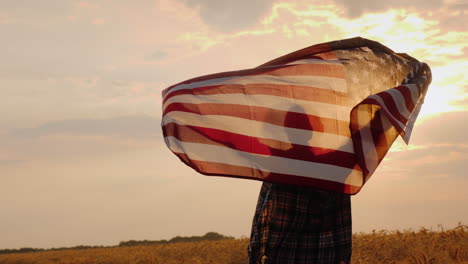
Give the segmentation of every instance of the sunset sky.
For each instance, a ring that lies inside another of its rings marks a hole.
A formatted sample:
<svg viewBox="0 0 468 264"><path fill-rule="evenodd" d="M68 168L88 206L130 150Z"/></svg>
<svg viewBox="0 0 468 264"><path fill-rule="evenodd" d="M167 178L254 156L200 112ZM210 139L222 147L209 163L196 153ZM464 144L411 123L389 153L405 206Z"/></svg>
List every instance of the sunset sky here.
<svg viewBox="0 0 468 264"><path fill-rule="evenodd" d="M165 146L161 130L161 91L168 86L192 77L218 72L251 68L284 54L318 43L358 36L378 41L396 51L407 53L432 67L433 80L408 147L399 138L385 159L361 192L352 198L354 232L388 229L455 227L459 222L468 223L468 79L466 72L468 65L468 1L464 0L323 0L292 0L288 1L256 0L221 1L217 0L100 0L90 1L56 0L33 1L19 0L0 0L0 205L0 248L40 247L44 248L83 245L115 245L124 240L156 240L182 236L200 235L213 231L237 237L249 235L260 184L256 181L202 176L186 166Z"/></svg>

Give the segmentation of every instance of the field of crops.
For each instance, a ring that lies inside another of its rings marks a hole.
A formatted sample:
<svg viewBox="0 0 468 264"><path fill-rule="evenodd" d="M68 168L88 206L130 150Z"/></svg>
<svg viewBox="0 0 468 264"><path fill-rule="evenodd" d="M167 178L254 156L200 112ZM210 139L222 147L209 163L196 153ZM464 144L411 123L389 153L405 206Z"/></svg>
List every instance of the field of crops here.
<svg viewBox="0 0 468 264"><path fill-rule="evenodd" d="M50 251L32 253L10 254L0 254L0 264L108 264L177 264L181 263L190 264L242 264L247 263L246 250L248 239L230 239L218 241L208 241L138 246L72 250ZM417 231L379 231L365 234L361 233L353 235L353 251L352 264L468 264L468 226L460 225L454 229L433 231L424 228Z"/></svg>

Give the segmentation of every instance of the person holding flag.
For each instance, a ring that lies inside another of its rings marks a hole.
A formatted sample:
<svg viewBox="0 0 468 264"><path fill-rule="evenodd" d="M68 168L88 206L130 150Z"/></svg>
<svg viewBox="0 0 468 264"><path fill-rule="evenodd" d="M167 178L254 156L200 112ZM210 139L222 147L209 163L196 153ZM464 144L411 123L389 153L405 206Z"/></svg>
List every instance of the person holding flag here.
<svg viewBox="0 0 468 264"><path fill-rule="evenodd" d="M314 45L288 54L251 69L219 73L198 77L170 86L162 92L163 100L162 129L166 145L183 162L201 174L259 180L263 181L253 221L249 250L250 264L348 264L351 258L352 230L350 195L357 194L375 171L399 134L407 144L431 79L431 72L429 66L406 54L396 53L378 42L358 37Z"/></svg>

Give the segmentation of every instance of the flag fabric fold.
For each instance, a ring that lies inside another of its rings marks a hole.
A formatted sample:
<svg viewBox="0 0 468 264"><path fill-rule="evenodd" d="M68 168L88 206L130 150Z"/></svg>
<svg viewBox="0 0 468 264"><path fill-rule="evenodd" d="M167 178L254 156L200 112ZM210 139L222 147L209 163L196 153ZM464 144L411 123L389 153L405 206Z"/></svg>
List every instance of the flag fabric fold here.
<svg viewBox="0 0 468 264"><path fill-rule="evenodd" d="M408 142L413 125L431 79L429 66L405 54L398 54L377 42L361 38L354 38L315 45L286 55L252 69L214 74L191 79L172 86L163 91L163 110L162 127L165 141L170 150L186 164L202 174L244 178L281 183L302 185L351 194L357 193L376 169L398 135Z"/></svg>

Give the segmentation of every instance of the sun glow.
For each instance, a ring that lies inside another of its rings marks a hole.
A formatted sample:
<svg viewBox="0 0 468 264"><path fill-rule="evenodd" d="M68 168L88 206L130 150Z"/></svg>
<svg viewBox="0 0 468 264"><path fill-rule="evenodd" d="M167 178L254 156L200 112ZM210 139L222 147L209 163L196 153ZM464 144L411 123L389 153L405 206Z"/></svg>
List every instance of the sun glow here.
<svg viewBox="0 0 468 264"><path fill-rule="evenodd" d="M433 80L426 96L424 104L421 113L422 117L439 113L457 111L464 111L468 110L467 106L459 103L468 98L468 94L466 91L468 84L467 79L462 71L468 67L468 62L458 62L456 61L451 64L446 63L445 65L433 67L432 72Z"/></svg>
<svg viewBox="0 0 468 264"><path fill-rule="evenodd" d="M261 58L268 58L272 56L281 55L296 49L317 43L358 36L375 40L398 52L406 53L428 64L432 70L433 79L426 97L420 116L424 117L439 113L466 110L461 101L467 99L467 79L462 71L468 66L465 61L464 54L468 32L447 30L442 28L441 21L448 13L442 14L438 11L430 13L409 9L391 9L381 12L368 13L356 18L347 18L345 9L325 2L312 4L308 1L280 2L272 6L270 12L260 19L258 24L250 28L238 32L228 33L216 32L205 26L179 35L179 40L199 48L199 52L208 52L212 50L221 49L227 42L232 47L236 47L240 50L258 46L258 41L272 43L259 52ZM245 65L256 65L258 61L246 62Z"/></svg>
<svg viewBox="0 0 468 264"><path fill-rule="evenodd" d="M407 53L421 61L428 63L432 70L433 79L427 94L420 116L423 117L445 112L467 110L467 107L459 103L468 97L467 89L468 81L463 71L468 66L463 57L466 46L467 32L453 31L443 32L440 27L439 17L433 14L429 17L426 13L402 9L391 9L384 12L374 13L369 13L354 19L350 19L343 16L344 10L340 9L335 6L328 5L288 4L283 3L277 5L273 8L272 13L263 20L263 26L274 27L281 21L281 26L276 26L276 32L286 34L288 38L309 36L314 37L321 33L318 28L323 27L329 30L324 34L330 38L334 36L329 29L333 29L342 38L360 36L378 41L398 52ZM282 15L288 18L287 22L281 17ZM291 29L287 32L284 31L284 27Z"/></svg>

